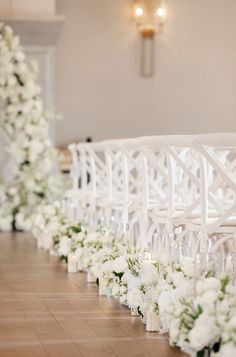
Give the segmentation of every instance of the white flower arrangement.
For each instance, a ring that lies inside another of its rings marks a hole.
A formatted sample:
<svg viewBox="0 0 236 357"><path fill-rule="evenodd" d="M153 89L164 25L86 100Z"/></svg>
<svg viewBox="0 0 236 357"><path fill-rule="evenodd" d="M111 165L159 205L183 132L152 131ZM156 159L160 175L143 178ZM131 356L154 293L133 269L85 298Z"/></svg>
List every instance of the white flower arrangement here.
<svg viewBox="0 0 236 357"><path fill-rule="evenodd" d="M31 227L31 217L34 210L43 200L51 201L59 192L58 188L61 184L60 176L55 172L51 176L52 170L55 170L56 153L49 135L49 121L50 117L49 113L44 112L41 97L41 89L36 83L37 75L38 71L37 66L34 62L27 62L26 57L19 42L19 38L13 35L13 31L10 27L0 23L0 97L3 103L3 111L1 114L1 128L6 144L6 151L10 156L11 161L10 176L0 184L0 230L9 231L13 229L22 230L29 230Z"/></svg>
<svg viewBox="0 0 236 357"><path fill-rule="evenodd" d="M196 285L196 296L192 295L179 300L175 299L175 307L173 311L169 330L170 336L171 344L178 346L184 351L188 353L192 356L200 357L205 355L205 352L208 356L217 354L222 349L231 348L234 343L235 335L235 331L233 328L228 334L227 329L227 323L230 324L230 319L234 317L236 313L236 301L235 288L230 286L228 277L222 277L221 280L212 277L199 280Z"/></svg>
<svg viewBox="0 0 236 357"><path fill-rule="evenodd" d="M82 263L83 268L91 273L102 282L103 294L110 295L140 314L144 323L150 314L156 314L160 322L159 326L160 332L169 332L170 344L180 348L191 356L200 357L210 356L221 357L234 356L236 349L236 288L230 284L228 276L217 278L208 276L194 280L194 259L189 257L180 257L179 263L173 263L168 265L162 261L145 260L135 249L131 250L129 245L115 237L108 228L102 227L87 230L80 222L72 221L65 217L62 211L56 202L52 208L48 205L42 207L35 220L38 226L51 237L52 246L59 256L65 258L71 253L75 253Z"/></svg>
<svg viewBox="0 0 236 357"><path fill-rule="evenodd" d="M75 220L71 220L67 219L61 229L57 233L57 234L52 237L54 250L57 252L61 259L67 261L68 254L75 253L80 260L83 253L84 243L87 237L87 233L85 227L79 222Z"/></svg>
<svg viewBox="0 0 236 357"><path fill-rule="evenodd" d="M33 217L33 228L32 232L38 241L38 247L48 250L53 254L61 257L61 259L67 260L68 255L71 253L75 253L80 261L83 251L83 247L87 234L85 226L76 220L73 220L67 217L64 212L62 203L56 201L51 204L43 204L38 207Z"/></svg>
<svg viewBox="0 0 236 357"><path fill-rule="evenodd" d="M32 217L32 232L38 242L38 247L42 248L46 250L49 250L53 248L53 241L52 237L57 234L62 227L64 226L66 218L63 212L62 205L59 201L55 201L50 204L47 203L39 205L35 211Z"/></svg>
<svg viewBox="0 0 236 357"><path fill-rule="evenodd" d="M138 272L140 268L140 264L138 255L134 253L133 254L127 253L128 248L125 244L121 250L123 254L118 257L112 262L110 274L108 279L109 281L109 286L112 292L112 296L119 300L121 304L127 305L128 283L136 276L138 276Z"/></svg>
<svg viewBox="0 0 236 357"><path fill-rule="evenodd" d="M159 266L156 262L148 261L142 261L140 258L140 268L137 277L132 277L128 283L127 301L130 308L137 309L139 313L142 317L144 322L145 320L147 307L151 308L154 311L158 314L158 305L157 301L158 293L159 271Z"/></svg>
<svg viewBox="0 0 236 357"><path fill-rule="evenodd" d="M84 267L94 275L97 279L101 278L102 274L101 268L103 264L113 258L116 250L116 242L114 234L108 229L102 226L92 229L88 230L86 238L84 242L84 249L81 258L83 262Z"/></svg>
<svg viewBox="0 0 236 357"><path fill-rule="evenodd" d="M223 331L222 335L221 346L218 352L217 353L213 353L212 356L219 357L228 357L235 356L236 354L236 311L230 312L230 317L227 318L227 322L224 324Z"/></svg>

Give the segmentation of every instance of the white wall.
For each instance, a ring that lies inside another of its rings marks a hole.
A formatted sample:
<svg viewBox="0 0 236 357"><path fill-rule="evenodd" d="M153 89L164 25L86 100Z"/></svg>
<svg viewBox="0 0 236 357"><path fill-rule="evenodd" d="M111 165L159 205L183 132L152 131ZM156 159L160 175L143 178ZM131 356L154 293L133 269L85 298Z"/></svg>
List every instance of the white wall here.
<svg viewBox="0 0 236 357"><path fill-rule="evenodd" d="M57 48L56 64L57 96L57 108L64 116L65 120L56 124L56 136L58 144L66 143L90 135L96 140L115 137L124 137L163 133L194 133L212 131L236 131L236 0L168 0L169 18L162 35L156 38L155 62L156 72L154 78L148 79L140 77L139 63L140 59L139 47L140 43L136 28L130 17L129 6L132 0L58 0L58 11L66 16L66 22L62 31Z"/></svg>

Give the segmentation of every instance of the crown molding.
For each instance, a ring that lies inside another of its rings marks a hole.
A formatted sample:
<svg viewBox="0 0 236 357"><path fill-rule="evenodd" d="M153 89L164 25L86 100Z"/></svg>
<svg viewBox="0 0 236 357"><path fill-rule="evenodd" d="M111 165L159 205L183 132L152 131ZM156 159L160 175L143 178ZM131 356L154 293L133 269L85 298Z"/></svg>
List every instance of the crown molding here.
<svg viewBox="0 0 236 357"><path fill-rule="evenodd" d="M5 15L0 16L0 22L3 22L11 26L16 34L20 36L21 40L24 45L44 45L51 46L56 44L60 32L63 25L65 21L65 17L61 15L45 16L36 17L34 16Z"/></svg>

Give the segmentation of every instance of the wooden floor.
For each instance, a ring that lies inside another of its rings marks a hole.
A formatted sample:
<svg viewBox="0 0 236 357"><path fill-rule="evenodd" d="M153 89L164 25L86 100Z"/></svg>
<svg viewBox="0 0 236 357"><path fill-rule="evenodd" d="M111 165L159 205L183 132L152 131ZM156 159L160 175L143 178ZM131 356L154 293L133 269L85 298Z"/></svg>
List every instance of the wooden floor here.
<svg viewBox="0 0 236 357"><path fill-rule="evenodd" d="M83 273L73 274L68 275L64 264L58 262L56 258L49 257L47 253L36 249L36 241L28 234L0 234L0 356L13 357L17 356L26 357L42 356L69 357L79 356L94 357L100 356L104 357L113 356L130 357L135 356L176 357L185 356L179 350L170 348L166 337L151 333L146 333L144 327L138 318L131 317L128 309L121 307L112 299L104 297L99 297L95 284L87 284Z"/></svg>

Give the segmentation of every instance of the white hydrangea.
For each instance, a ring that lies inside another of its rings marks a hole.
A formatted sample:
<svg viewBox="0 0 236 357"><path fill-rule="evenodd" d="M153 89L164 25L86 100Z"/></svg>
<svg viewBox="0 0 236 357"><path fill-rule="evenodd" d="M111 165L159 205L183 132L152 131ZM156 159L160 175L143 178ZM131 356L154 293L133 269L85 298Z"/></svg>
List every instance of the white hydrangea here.
<svg viewBox="0 0 236 357"><path fill-rule="evenodd" d="M206 347L213 345L211 344L218 341L220 336L220 328L216 325L215 316L213 315L214 316L209 315L207 310L205 310L198 318L189 333L189 341L192 348L196 351L200 351Z"/></svg>

